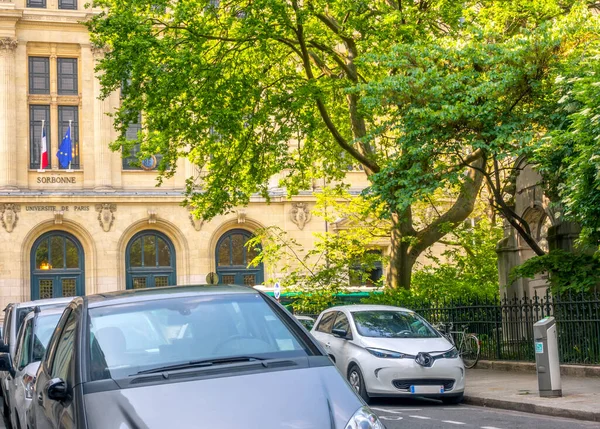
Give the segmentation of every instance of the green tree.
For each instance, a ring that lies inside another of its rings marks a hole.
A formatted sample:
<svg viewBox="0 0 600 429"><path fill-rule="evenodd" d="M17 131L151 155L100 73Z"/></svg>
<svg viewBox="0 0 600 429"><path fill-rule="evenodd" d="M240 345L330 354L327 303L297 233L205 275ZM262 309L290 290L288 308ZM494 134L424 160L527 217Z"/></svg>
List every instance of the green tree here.
<svg viewBox="0 0 600 429"><path fill-rule="evenodd" d="M597 39L589 40L585 47L585 55L565 69L564 74L558 78L558 88L560 96L559 109L561 120L560 127L543 139L534 154L533 160L544 179L548 192L563 210L562 216L579 224L582 228L582 244L598 251L600 244L600 102L600 62L600 45Z"/></svg>
<svg viewBox="0 0 600 429"><path fill-rule="evenodd" d="M145 126L140 136L140 157L162 153L161 173L174 175L177 159L185 156L202 169L201 177L189 180L187 193L197 215L208 218L247 203L256 192L268 199L268 181L274 174L284 173L283 184L291 195L309 187L314 178L342 179L349 165L361 164L372 183L367 198L377 206L383 204L391 226L390 285L408 287L416 258L471 213L483 178L492 187L499 209L509 214L500 182L501 162L519 153L544 126L540 103L548 97L556 65L569 53L571 24L586 20L585 8L573 8L577 1L485 1L459 2L444 0L406 2L337 0L243 1L96 0L95 5L104 9L88 23L93 43L108 49L98 68L104 96L122 87L122 107L115 115L115 124L123 135L112 148L130 147L123 134L128 123L143 110ZM416 227L412 207L447 186L457 190L453 200L431 223ZM525 234L528 227L515 221L514 226Z"/></svg>

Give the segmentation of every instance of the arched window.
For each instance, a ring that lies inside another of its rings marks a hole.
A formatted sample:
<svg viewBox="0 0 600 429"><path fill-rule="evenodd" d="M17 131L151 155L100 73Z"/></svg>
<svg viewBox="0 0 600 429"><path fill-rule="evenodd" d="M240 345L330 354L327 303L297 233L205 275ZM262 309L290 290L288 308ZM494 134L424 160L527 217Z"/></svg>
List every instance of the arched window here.
<svg viewBox="0 0 600 429"><path fill-rule="evenodd" d="M150 287L157 287L175 285L176 281L175 258L175 251L171 241L163 234L157 231L151 230L147 230L138 233L129 241L126 251L127 283L127 289L138 289Z"/></svg>
<svg viewBox="0 0 600 429"><path fill-rule="evenodd" d="M84 254L80 242L72 235L62 231L54 231L43 234L35 241L31 253L31 299L44 299L58 297L79 296L84 294Z"/></svg>
<svg viewBox="0 0 600 429"><path fill-rule="evenodd" d="M216 265L220 283L229 284L236 284L252 286L260 284L264 281L264 270L262 262L259 266L249 268L248 265L258 254L261 248L255 248L247 249L246 242L253 236L250 232L240 229L236 229L227 232L219 239L216 249Z"/></svg>

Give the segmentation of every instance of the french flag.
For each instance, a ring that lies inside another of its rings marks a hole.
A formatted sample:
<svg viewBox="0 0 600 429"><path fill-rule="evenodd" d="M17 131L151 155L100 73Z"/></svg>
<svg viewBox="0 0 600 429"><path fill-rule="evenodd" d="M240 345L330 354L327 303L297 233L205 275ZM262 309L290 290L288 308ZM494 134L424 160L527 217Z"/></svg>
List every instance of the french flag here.
<svg viewBox="0 0 600 429"><path fill-rule="evenodd" d="M40 169L44 170L44 169L48 167L48 155L47 144L46 133L44 124L42 124L41 150L40 165Z"/></svg>

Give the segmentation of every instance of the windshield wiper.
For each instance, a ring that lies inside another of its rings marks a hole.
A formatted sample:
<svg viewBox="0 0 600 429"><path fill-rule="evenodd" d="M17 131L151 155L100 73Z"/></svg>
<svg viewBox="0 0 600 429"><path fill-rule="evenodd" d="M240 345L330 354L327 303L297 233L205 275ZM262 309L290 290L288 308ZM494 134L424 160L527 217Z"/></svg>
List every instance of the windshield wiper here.
<svg viewBox="0 0 600 429"><path fill-rule="evenodd" d="M137 372L135 375L158 373L163 372L184 369L199 367L204 367L232 363L261 361L265 360L264 358L252 356L234 356L234 357L210 359L197 360L154 368Z"/></svg>

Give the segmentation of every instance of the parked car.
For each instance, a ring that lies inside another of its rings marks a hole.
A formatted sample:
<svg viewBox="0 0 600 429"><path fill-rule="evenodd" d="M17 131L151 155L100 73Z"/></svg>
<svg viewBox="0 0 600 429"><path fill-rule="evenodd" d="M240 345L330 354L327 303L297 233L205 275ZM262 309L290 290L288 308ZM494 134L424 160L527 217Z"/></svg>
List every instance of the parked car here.
<svg viewBox="0 0 600 429"><path fill-rule="evenodd" d="M351 305L331 308L321 313L311 333L322 345L355 390L367 402L373 397L417 396L440 399L445 403L457 403L462 401L465 385L465 373L463 364L455 347L425 320L411 310L396 307L375 305Z"/></svg>
<svg viewBox="0 0 600 429"><path fill-rule="evenodd" d="M383 425L345 381L322 349L289 313L274 300L251 288L236 286L186 286L120 292L76 298L64 312L50 341L35 382L35 397L30 412L29 427L38 429L61 428L94 429L188 427L217 427L221 429L302 427L307 429L342 428L383 429ZM0 369L8 363L0 355Z"/></svg>
<svg viewBox="0 0 600 429"><path fill-rule="evenodd" d="M294 315L294 316L306 329L310 331L314 325L315 319L311 317L302 315Z"/></svg>
<svg viewBox="0 0 600 429"><path fill-rule="evenodd" d="M65 306L74 298L70 297L65 298L56 298L9 304L4 310L5 314L3 326L3 336L0 342L0 352L9 353L13 361L15 357L16 343L17 334L26 315L33 310L35 306L42 308L57 306ZM3 401L3 412L5 417L9 418L10 410L10 405L7 399L8 382L11 380L11 376L5 371L0 371L0 387L2 391Z"/></svg>
<svg viewBox="0 0 600 429"><path fill-rule="evenodd" d="M8 353L1 354L8 363L11 380L7 383L8 389L7 394L10 407L10 420L13 429L27 428L27 415L33 396L33 390L36 374L50 338L66 306L66 303L61 307L47 307L43 310L39 307L35 307L34 311L27 314L23 321L16 340L15 360L13 361Z"/></svg>

